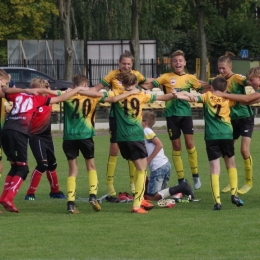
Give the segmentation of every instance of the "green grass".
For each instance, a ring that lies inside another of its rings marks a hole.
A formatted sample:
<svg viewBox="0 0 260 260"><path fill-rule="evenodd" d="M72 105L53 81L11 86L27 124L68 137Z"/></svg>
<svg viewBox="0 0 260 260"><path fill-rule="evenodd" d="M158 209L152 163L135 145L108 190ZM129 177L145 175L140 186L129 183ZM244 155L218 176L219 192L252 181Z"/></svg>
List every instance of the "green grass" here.
<svg viewBox="0 0 260 260"><path fill-rule="evenodd" d="M202 201L197 203L179 203L172 209L164 209L157 207L145 215L130 214L132 203L101 203L102 211L94 212L88 203L79 200L77 204L80 214L72 215L66 213L66 200L56 200L48 198L49 188L46 176L43 177L36 194L38 201L24 201L24 197L29 184L29 176L22 186L15 200L15 204L20 210L19 214L4 212L0 217L0 259L105 259L117 260L126 259L149 259L153 260L170 259L231 259L259 259L260 252L259 245L260 240L259 235L260 220L259 215L260 206L259 195L259 181L258 170L260 166L260 161L258 160L260 137L259 129L253 136L251 150L254 161L254 187L248 194L241 196L245 203L244 207L238 208L230 203L230 194L221 194L222 210L217 212L212 210L213 204L209 179L209 168L202 131L195 132L195 143L198 151L199 169L202 182L202 188L194 193ZM109 137L98 135L94 138L96 163L99 179L99 196L106 194L105 176L109 142ZM66 160L62 150L62 137L54 137L58 165L58 171L61 190L66 193L66 181L68 169ZM121 192L125 191L130 192L127 162L119 156L116 170L115 181L116 191ZM79 175L77 179L77 197L88 197L87 176L83 159L80 157L78 162L79 166ZM236 159L239 176L239 187L244 183L242 158L239 152L239 143L236 143ZM165 152L171 161L171 144L166 134L157 134L164 144ZM192 182L188 163L187 154L183 146L183 159L185 170L185 177ZM228 182L227 174L222 161L222 169L220 181L223 188ZM177 181L175 170L173 170L169 185L175 185ZM30 152L29 159L30 170L34 170L35 162ZM5 174L9 167L4 158L5 171L0 182L2 190Z"/></svg>

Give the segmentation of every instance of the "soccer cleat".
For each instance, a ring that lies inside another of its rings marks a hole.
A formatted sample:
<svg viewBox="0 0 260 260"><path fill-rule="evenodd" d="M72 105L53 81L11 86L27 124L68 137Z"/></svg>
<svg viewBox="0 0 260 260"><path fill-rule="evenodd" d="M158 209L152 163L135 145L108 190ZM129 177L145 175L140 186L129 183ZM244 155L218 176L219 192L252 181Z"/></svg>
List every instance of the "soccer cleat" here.
<svg viewBox="0 0 260 260"><path fill-rule="evenodd" d="M246 194L252 187L252 185L246 184L242 187L242 188L237 191L239 194Z"/></svg>
<svg viewBox="0 0 260 260"><path fill-rule="evenodd" d="M187 181L185 178L181 178L183 179L178 179L178 184L180 184Z"/></svg>
<svg viewBox="0 0 260 260"><path fill-rule="evenodd" d="M234 195L232 195L231 198L231 202L237 206L237 207L244 206L244 202L238 197Z"/></svg>
<svg viewBox="0 0 260 260"><path fill-rule="evenodd" d="M107 197L105 198L107 202L112 202L116 203L120 202L120 199L116 197L111 196L107 195L109 196L105 196Z"/></svg>
<svg viewBox="0 0 260 260"><path fill-rule="evenodd" d="M19 211L15 206L13 202L8 200L7 198L4 199L0 201L0 202L7 211L12 212L19 213Z"/></svg>
<svg viewBox="0 0 260 260"><path fill-rule="evenodd" d="M147 211L148 210L150 210L154 208L154 205L152 204L147 200L145 200L143 199L141 203L141 206L140 207Z"/></svg>
<svg viewBox="0 0 260 260"><path fill-rule="evenodd" d="M121 192L123 193L119 192L118 199L123 202L126 201L126 202L131 201L133 201L133 196L130 195L126 192Z"/></svg>
<svg viewBox="0 0 260 260"><path fill-rule="evenodd" d="M223 187L222 192L225 193L230 191L231 189L230 184L229 184L224 188Z"/></svg>
<svg viewBox="0 0 260 260"><path fill-rule="evenodd" d="M173 208L175 205L175 200L173 199L162 199L157 202L157 203L159 207L168 208Z"/></svg>
<svg viewBox="0 0 260 260"><path fill-rule="evenodd" d="M149 212L144 209L140 207L141 208L139 208L135 209L137 208L132 208L131 213L144 214Z"/></svg>
<svg viewBox="0 0 260 260"><path fill-rule="evenodd" d="M193 177L194 189L197 190L201 188L201 182L199 177Z"/></svg>
<svg viewBox="0 0 260 260"><path fill-rule="evenodd" d="M27 194L24 199L25 200L35 201L36 199L35 194Z"/></svg>
<svg viewBox="0 0 260 260"><path fill-rule="evenodd" d="M64 199L67 198L62 191L61 191L54 193L55 192L50 192L49 197L50 195L50 198L60 199Z"/></svg>
<svg viewBox="0 0 260 260"><path fill-rule="evenodd" d="M216 203L213 208L213 210L221 210L221 204L220 203Z"/></svg>
<svg viewBox="0 0 260 260"><path fill-rule="evenodd" d="M79 212L75 206L75 203L72 201L68 201L67 204L67 209L68 213L74 214L78 214Z"/></svg>
<svg viewBox="0 0 260 260"><path fill-rule="evenodd" d="M192 199L196 197L195 196L191 186L188 181L184 181L186 182L181 182L183 183L179 184L180 185L182 189L182 193L187 196L191 196ZM198 178L197 176L196 178Z"/></svg>
<svg viewBox="0 0 260 260"><path fill-rule="evenodd" d="M92 194L90 194L89 201L89 203L95 211L100 211L101 209L101 207L98 202L96 198L96 195Z"/></svg>

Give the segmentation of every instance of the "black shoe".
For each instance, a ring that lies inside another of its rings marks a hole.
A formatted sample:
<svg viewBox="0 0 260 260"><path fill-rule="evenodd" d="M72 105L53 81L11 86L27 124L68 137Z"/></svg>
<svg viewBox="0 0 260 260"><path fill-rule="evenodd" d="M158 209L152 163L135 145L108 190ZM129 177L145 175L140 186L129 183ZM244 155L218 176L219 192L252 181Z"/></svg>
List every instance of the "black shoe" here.
<svg viewBox="0 0 260 260"><path fill-rule="evenodd" d="M193 200L195 197L194 193L191 186L188 181L184 180L186 181L184 181L179 184L179 188L180 187L182 188L180 192L187 196L189 196L190 195Z"/></svg>
<svg viewBox="0 0 260 260"><path fill-rule="evenodd" d="M74 214L78 214L79 212L75 206L75 203L72 201L68 201L67 204L67 209L68 213Z"/></svg>
<svg viewBox="0 0 260 260"><path fill-rule="evenodd" d="M213 210L221 210L221 204L217 203L216 203L213 208Z"/></svg>
<svg viewBox="0 0 260 260"><path fill-rule="evenodd" d="M234 195L232 195L231 198L231 202L237 206L237 207L244 206L244 202L238 197Z"/></svg>
<svg viewBox="0 0 260 260"><path fill-rule="evenodd" d="M50 192L49 194L50 198L63 199L67 198L62 191L61 191L54 193L55 192Z"/></svg>
<svg viewBox="0 0 260 260"><path fill-rule="evenodd" d="M180 179L178 179L178 184L180 184L184 182L186 182L188 181L184 178Z"/></svg>
<svg viewBox="0 0 260 260"><path fill-rule="evenodd" d="M107 202L111 202L118 203L120 202L120 199L116 197L110 196L109 195L105 198Z"/></svg>
<svg viewBox="0 0 260 260"><path fill-rule="evenodd" d="M92 194L90 194L89 201L89 203L95 211L100 211L101 209L101 207L98 202L96 198L96 195Z"/></svg>

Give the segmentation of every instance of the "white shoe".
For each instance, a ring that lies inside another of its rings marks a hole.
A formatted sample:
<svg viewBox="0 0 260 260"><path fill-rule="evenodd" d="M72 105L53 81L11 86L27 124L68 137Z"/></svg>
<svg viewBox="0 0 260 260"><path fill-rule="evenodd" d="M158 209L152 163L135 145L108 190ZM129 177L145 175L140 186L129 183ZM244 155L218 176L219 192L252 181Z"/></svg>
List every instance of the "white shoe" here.
<svg viewBox="0 0 260 260"><path fill-rule="evenodd" d="M194 187L195 190L197 190L201 188L201 182L199 177L193 177Z"/></svg>
<svg viewBox="0 0 260 260"><path fill-rule="evenodd" d="M159 207L168 208L173 208L175 204L175 200L173 199L162 199L157 202L157 203Z"/></svg>

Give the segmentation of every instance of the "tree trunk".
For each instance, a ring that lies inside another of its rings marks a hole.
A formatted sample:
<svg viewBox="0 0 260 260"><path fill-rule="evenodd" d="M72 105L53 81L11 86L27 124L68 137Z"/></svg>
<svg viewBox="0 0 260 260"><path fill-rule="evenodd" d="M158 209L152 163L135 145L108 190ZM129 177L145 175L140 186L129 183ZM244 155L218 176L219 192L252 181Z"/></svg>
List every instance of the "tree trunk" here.
<svg viewBox="0 0 260 260"><path fill-rule="evenodd" d="M59 8L60 18L63 30L64 38L64 48L65 52L64 55L65 59L64 76L64 80L70 81L72 80L73 72L73 60L74 52L72 46L71 34L70 27L70 16L71 0L59 0Z"/></svg>
<svg viewBox="0 0 260 260"><path fill-rule="evenodd" d="M207 47L205 30L204 25L204 9L199 7L197 10L198 16L198 27L199 31L200 49L200 79L204 81L206 81L207 75Z"/></svg>
<svg viewBox="0 0 260 260"><path fill-rule="evenodd" d="M130 49L133 55L135 60L134 65L134 69L140 71L141 68L140 63L140 52L139 33L139 18L142 0L132 0L132 38L130 42L129 41L130 47Z"/></svg>

